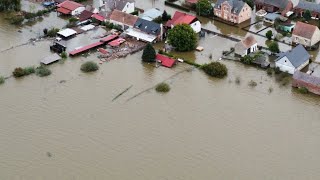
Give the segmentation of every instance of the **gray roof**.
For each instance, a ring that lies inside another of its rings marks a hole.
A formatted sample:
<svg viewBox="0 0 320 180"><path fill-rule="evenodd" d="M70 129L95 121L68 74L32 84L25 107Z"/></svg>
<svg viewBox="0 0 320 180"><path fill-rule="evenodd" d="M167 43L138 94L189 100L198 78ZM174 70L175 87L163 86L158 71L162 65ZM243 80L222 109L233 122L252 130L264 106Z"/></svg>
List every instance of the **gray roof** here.
<svg viewBox="0 0 320 180"><path fill-rule="evenodd" d="M272 13L268 13L264 18L266 19L273 20L273 21L280 17L281 15L280 14Z"/></svg>
<svg viewBox="0 0 320 180"><path fill-rule="evenodd" d="M138 19L133 27L138 29L149 34L158 35L160 34L161 29L160 24L156 23L152 21L149 21L144 19L138 18Z"/></svg>
<svg viewBox="0 0 320 180"><path fill-rule="evenodd" d="M287 0L255 0L255 3L262 3L270 5L277 7L281 9L284 9L287 5L289 1Z"/></svg>
<svg viewBox="0 0 320 180"><path fill-rule="evenodd" d="M293 79L294 79L306 82L307 83L309 83L320 87L320 78L315 76L310 75L299 71L295 71L295 73L293 75Z"/></svg>
<svg viewBox="0 0 320 180"><path fill-rule="evenodd" d="M283 57L287 57L288 59L295 68L297 68L303 64L310 59L310 55L306 50L300 43L298 46L297 46L293 49L289 51L283 53L279 53L277 56L279 57L274 61L277 61L283 58Z"/></svg>
<svg viewBox="0 0 320 180"><path fill-rule="evenodd" d="M116 9L121 11L123 10L125 6L128 2L133 3L136 1L134 0L103 0L107 5L110 10L112 10Z"/></svg>
<svg viewBox="0 0 320 180"><path fill-rule="evenodd" d="M150 9L146 11L142 14L141 13L140 18L151 21L157 18L162 16L163 12L161 11L157 8L154 8Z"/></svg>
<svg viewBox="0 0 320 180"><path fill-rule="evenodd" d="M57 54L55 52L55 54L48 56L41 60L41 63L45 64L46 65L47 65L56 61L60 60L62 58Z"/></svg>
<svg viewBox="0 0 320 180"><path fill-rule="evenodd" d="M240 0L218 0L214 7L215 8L221 9L219 8L221 8L221 4L226 1L228 2L228 3L232 8L231 12L238 15L241 11L243 7L246 3Z"/></svg>
<svg viewBox="0 0 320 180"><path fill-rule="evenodd" d="M302 1L300 0L298 4L295 8L298 8L306 10L310 10L312 12L316 12L320 13L320 4L312 3L313 2Z"/></svg>

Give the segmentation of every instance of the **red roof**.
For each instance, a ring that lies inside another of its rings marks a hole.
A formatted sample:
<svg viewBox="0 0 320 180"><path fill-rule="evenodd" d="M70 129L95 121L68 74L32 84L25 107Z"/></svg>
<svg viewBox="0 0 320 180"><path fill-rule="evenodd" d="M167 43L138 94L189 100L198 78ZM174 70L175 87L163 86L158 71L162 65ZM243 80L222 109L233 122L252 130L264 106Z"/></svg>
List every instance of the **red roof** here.
<svg viewBox="0 0 320 180"><path fill-rule="evenodd" d="M124 41L125 43L125 39L121 38L117 38L119 39L116 39L108 43L108 45L115 47L121 45Z"/></svg>
<svg viewBox="0 0 320 180"><path fill-rule="evenodd" d="M99 48L98 51L103 54L107 54L108 52L108 51L102 48Z"/></svg>
<svg viewBox="0 0 320 180"><path fill-rule="evenodd" d="M112 40L113 40L119 36L117 35L110 35L100 40L100 42L107 43L111 41Z"/></svg>
<svg viewBox="0 0 320 180"><path fill-rule="evenodd" d="M79 15L79 19L81 22L86 20L90 19L93 14L92 12L85 10Z"/></svg>
<svg viewBox="0 0 320 180"><path fill-rule="evenodd" d="M98 14L94 14L93 13L92 18L94 18L102 22L103 21L106 19L102 16Z"/></svg>
<svg viewBox="0 0 320 180"><path fill-rule="evenodd" d="M167 22L166 26L176 25L181 24L191 24L195 19L196 21L197 17L192 15L177 11L176 11L172 19Z"/></svg>
<svg viewBox="0 0 320 180"><path fill-rule="evenodd" d="M311 39L313 36L318 27L310 24L308 24L298 21L295 26L292 34L295 35L303 37L309 39Z"/></svg>
<svg viewBox="0 0 320 180"><path fill-rule="evenodd" d="M103 44L103 42L98 42L91 44L80 48L78 49L72 50L74 51L69 52L70 55L75 55L88 50L95 47L99 46Z"/></svg>
<svg viewBox="0 0 320 180"><path fill-rule="evenodd" d="M157 54L156 57L157 60L161 61L161 63L163 66L171 68L175 63L175 60L169 57L165 56L161 54Z"/></svg>
<svg viewBox="0 0 320 180"><path fill-rule="evenodd" d="M69 10L61 7L57 9L58 12L66 15L71 14L71 10Z"/></svg>
<svg viewBox="0 0 320 180"><path fill-rule="evenodd" d="M65 1L57 5L57 7L62 8L60 7L73 11L78 8L81 7L83 7L83 5L73 1L69 0Z"/></svg>

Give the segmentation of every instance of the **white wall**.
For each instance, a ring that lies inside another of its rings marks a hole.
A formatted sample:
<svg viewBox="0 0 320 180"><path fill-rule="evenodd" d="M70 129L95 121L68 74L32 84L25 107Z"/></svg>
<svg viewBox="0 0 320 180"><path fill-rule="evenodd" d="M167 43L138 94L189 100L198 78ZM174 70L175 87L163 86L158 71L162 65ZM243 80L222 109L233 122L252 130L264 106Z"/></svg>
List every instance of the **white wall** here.
<svg viewBox="0 0 320 180"><path fill-rule="evenodd" d="M191 24L190 25L195 32L198 33L201 31L201 25L200 21L197 21Z"/></svg>
<svg viewBox="0 0 320 180"><path fill-rule="evenodd" d="M71 15L75 16L73 15L78 15L84 11L85 9L85 7L80 7L71 12Z"/></svg>
<svg viewBox="0 0 320 180"><path fill-rule="evenodd" d="M279 67L281 71L286 72L290 73L288 74L293 74L295 70L295 68L287 58L288 57L284 57L282 58L275 63L276 67Z"/></svg>
<svg viewBox="0 0 320 180"><path fill-rule="evenodd" d="M128 2L122 11L123 12L125 12L129 14L133 12L134 12L135 8L135 4L133 3Z"/></svg>

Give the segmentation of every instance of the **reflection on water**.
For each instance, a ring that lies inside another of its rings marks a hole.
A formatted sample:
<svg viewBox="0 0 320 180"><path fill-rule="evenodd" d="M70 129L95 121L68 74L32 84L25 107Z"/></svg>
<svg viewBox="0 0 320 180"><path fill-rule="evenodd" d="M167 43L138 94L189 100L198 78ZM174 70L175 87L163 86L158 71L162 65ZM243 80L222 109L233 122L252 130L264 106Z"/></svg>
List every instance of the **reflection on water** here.
<svg viewBox="0 0 320 180"><path fill-rule="evenodd" d="M319 169L320 133L320 97L311 95L302 95L288 87L280 86L273 77L266 76L266 72L256 68L245 66L239 63L224 61L229 70L228 78L221 80L210 78L199 70L186 71L168 80L172 90L167 94L158 94L152 89L127 102L128 99L190 66L181 63L172 69L162 67L156 68L151 64L142 64L140 52L122 59L118 59L101 65L98 72L91 74L82 74L79 69L82 63L89 60L98 61L95 54L88 57L69 58L65 62L50 65L53 74L45 78L40 78L32 75L18 80L10 78L0 88L0 179L23 179L27 180L42 179L50 180L125 179L137 180L146 179L237 179L241 180L270 179L318 179L320 175ZM0 64L0 75L9 75L15 66L23 66L38 65L40 59L48 54L49 40L32 45L24 46L1 53ZM22 33L0 18L0 49L5 49L13 45L22 43L35 36L35 31L55 23L62 27L66 23L53 13L41 22L29 27L21 27ZM199 45L206 47L203 52L182 53L187 58L195 58L198 63L210 62L208 55L213 52L213 59L217 59L222 51L233 46L234 42L208 35L205 39L201 39ZM81 43L91 42L91 37L101 32L98 30L82 35ZM151 1L138 0L137 4L142 7L152 7ZM131 89L112 103L114 97L132 84ZM256 81L259 85L254 88L247 87L250 80ZM78 39L70 41L70 46L76 46ZM240 84L235 83L236 77L240 77ZM154 3L163 7L161 0ZM273 93L268 92L269 87L273 88ZM228 33L237 34L233 29Z"/></svg>

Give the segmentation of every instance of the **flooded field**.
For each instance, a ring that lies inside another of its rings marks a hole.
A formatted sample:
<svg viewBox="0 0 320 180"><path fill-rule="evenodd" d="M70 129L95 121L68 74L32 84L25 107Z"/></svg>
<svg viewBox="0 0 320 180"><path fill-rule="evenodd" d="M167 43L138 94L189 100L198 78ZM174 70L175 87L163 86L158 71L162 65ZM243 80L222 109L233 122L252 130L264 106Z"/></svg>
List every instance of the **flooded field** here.
<svg viewBox="0 0 320 180"><path fill-rule="evenodd" d="M288 180L317 179L320 175L320 140L320 97L312 95L302 95L291 89L290 85L282 86L272 77L267 76L265 71L238 63L229 61L222 61L229 69L228 77L221 80L210 78L202 72L185 64L179 64L172 69L162 67L156 68L151 64L142 64L140 52L130 56L102 64L98 72L91 74L85 74L80 71L80 65L89 59L98 62L96 54L85 57L68 58L65 62L50 65L53 74L45 79L33 75L19 79L9 78L0 88L0 179L11 180L79 180L96 179L133 180L150 179L184 180L231 179L241 180L274 179ZM51 41L43 41L0 52L0 75L9 76L15 67L37 66L42 58L50 54L49 47ZM52 13L34 25L18 28L7 23L0 13L0 51L26 42L31 38L37 37L42 28L53 26L63 27L67 21L56 17L56 13ZM181 55L200 63L210 62L209 56L212 52L213 59L219 59L223 50L232 48L235 42L209 35L198 43L206 49L202 52L189 52ZM231 28L219 22L201 19L206 27L237 37L244 37L248 33L237 28ZM128 101L131 97L182 71L184 72L168 80L172 90L167 94L158 94L154 90L150 90ZM98 29L84 34L69 42L71 48L76 47L77 42L86 43L93 41L93 37L102 32ZM157 7L164 8L162 0L151 1L137 0L138 7L145 8ZM112 103L112 99L132 84L131 89ZM251 79L259 84L253 88L247 85ZM170 13L174 12L173 8L166 7ZM236 78L240 78L240 84L235 83ZM155 46L160 49L161 44Z"/></svg>

